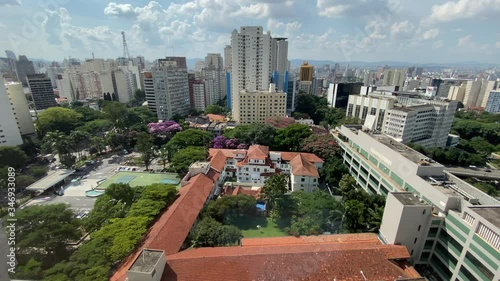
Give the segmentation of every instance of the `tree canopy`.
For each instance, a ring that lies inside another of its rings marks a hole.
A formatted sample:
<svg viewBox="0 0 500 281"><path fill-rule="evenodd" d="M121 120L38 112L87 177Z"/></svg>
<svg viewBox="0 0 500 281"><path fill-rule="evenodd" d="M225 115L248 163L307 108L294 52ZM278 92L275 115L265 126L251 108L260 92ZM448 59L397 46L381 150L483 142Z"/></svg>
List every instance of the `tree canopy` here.
<svg viewBox="0 0 500 281"><path fill-rule="evenodd" d="M302 141L312 135L312 133L309 126L297 123L296 123L284 128L278 130L276 136L274 137L275 145L278 150L287 151L300 151L302 147Z"/></svg>
<svg viewBox="0 0 500 281"><path fill-rule="evenodd" d="M208 217L202 219L195 228L193 238L193 243L195 247L207 247L224 246L228 246L237 244L239 240L242 236L241 231L237 227L230 225L224 225L212 218Z"/></svg>
<svg viewBox="0 0 500 281"><path fill-rule="evenodd" d="M170 170L180 174L183 174L187 172L190 165L195 162L199 161L203 161L207 158L207 153L206 148L202 147L190 146L180 150L174 154L170 163Z"/></svg>
<svg viewBox="0 0 500 281"><path fill-rule="evenodd" d="M24 166L28 160L28 157L25 152L18 147L12 147L6 146L4 147L0 147L0 167L4 166L8 166L16 168L19 168Z"/></svg>
<svg viewBox="0 0 500 281"><path fill-rule="evenodd" d="M262 187L260 199L266 201L268 205L267 209L272 210L276 204L278 200L284 196L288 189L288 185L287 178L284 174L275 174L268 178L265 182L263 187Z"/></svg>
<svg viewBox="0 0 500 281"><path fill-rule="evenodd" d="M255 214L256 210L256 199L248 195L241 194L233 196L225 196L214 201L211 201L206 208L206 215L207 215L223 223L226 222L230 222L233 217L238 217L243 214L251 215Z"/></svg>
<svg viewBox="0 0 500 281"><path fill-rule="evenodd" d="M43 136L48 132L60 131L65 134L69 134L74 129L82 124L83 118L82 114L78 113L71 109L59 107L51 107L39 113L37 119L37 125L38 129Z"/></svg>
<svg viewBox="0 0 500 281"><path fill-rule="evenodd" d="M210 105L206 107L205 112L205 114L210 114L225 115L227 111L226 112L226 108L215 104L214 105Z"/></svg>
<svg viewBox="0 0 500 281"><path fill-rule="evenodd" d="M186 148L190 146L207 147L212 139L212 135L208 132L197 129L190 129L176 133L174 137L168 142L168 146L177 148L178 149L182 149Z"/></svg>
<svg viewBox="0 0 500 281"><path fill-rule="evenodd" d="M272 148L274 147L274 138L276 134L276 130L273 126L266 124L258 124L245 124L237 126L235 129L227 130L224 133L224 137L231 139L238 139L242 143L250 145L258 144L268 146Z"/></svg>

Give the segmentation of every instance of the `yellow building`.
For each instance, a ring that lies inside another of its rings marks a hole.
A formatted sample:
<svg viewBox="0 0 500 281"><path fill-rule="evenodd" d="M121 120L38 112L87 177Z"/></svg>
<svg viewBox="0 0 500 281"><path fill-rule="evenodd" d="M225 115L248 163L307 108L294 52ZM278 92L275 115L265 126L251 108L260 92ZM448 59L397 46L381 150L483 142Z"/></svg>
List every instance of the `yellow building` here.
<svg viewBox="0 0 500 281"><path fill-rule="evenodd" d="M264 123L267 118L281 116L286 116L286 93L276 90L275 84L271 84L269 90L270 91L249 91L243 90L239 92L239 102L235 107L233 111L233 118L242 124L259 123Z"/></svg>
<svg viewBox="0 0 500 281"><path fill-rule="evenodd" d="M313 76L314 70L313 66L308 64L308 62L304 62L302 66L300 68L300 81L313 81Z"/></svg>

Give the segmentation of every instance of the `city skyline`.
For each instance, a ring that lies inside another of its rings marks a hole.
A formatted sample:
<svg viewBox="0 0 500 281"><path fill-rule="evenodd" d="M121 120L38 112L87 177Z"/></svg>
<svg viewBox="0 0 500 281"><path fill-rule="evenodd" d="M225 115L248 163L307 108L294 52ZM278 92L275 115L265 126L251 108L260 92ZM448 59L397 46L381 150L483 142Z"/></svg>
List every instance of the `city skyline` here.
<svg viewBox="0 0 500 281"><path fill-rule="evenodd" d="M309 1L291 1L287 0L269 1L238 0L152 1L146 3L137 1L105 2L94 0L84 2L70 2L66 0L56 0L44 2L29 0L5 0L0 2L3 16L0 22L0 30L7 35L0 38L0 49L7 49L29 57L60 61L67 57L91 58L93 53L100 58L115 58L124 54L121 45L121 30L125 31L131 56L143 55L149 60L171 55L202 59L207 53L223 53L224 46L230 44L231 31L242 26L261 26L275 36L289 38L289 59L329 60L346 62L353 61L403 61L424 63L476 62L490 63L500 56L500 33L494 30L498 20L494 16L500 9L500 0L421 1L416 4L406 0L340 1L325 0Z"/></svg>

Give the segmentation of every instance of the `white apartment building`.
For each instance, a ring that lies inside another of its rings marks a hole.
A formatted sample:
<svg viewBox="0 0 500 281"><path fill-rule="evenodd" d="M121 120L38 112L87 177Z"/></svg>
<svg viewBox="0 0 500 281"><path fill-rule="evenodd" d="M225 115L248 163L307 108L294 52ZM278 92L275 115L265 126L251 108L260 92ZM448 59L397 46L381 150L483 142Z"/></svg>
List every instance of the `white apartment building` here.
<svg viewBox="0 0 500 281"><path fill-rule="evenodd" d="M299 93L312 94L313 85L313 81L299 81L298 88ZM333 87L332 90L333 92ZM333 97L333 94L332 95Z"/></svg>
<svg viewBox="0 0 500 281"><path fill-rule="evenodd" d="M114 79L113 81L115 86L116 86L116 90L119 102L124 103L129 103L133 98L133 90L132 86L133 80L134 78L132 73L126 70L122 69L117 69L113 71L113 75Z"/></svg>
<svg viewBox="0 0 500 281"><path fill-rule="evenodd" d="M226 47L224 49L224 62L223 60L224 66L224 70L230 70L232 67L232 49L231 45L226 45Z"/></svg>
<svg viewBox="0 0 500 281"><path fill-rule="evenodd" d="M268 87L270 78L272 71L272 40L270 32L264 33L262 27L256 26L242 26L239 33L235 28L231 35L232 64L231 71L231 99L233 112L232 116L234 120L240 121L239 111L237 110L239 102L239 94L241 90L254 91L260 91L264 90Z"/></svg>
<svg viewBox="0 0 500 281"><path fill-rule="evenodd" d="M206 108L207 102L206 98L205 85L204 83L193 83L192 82L191 87L193 87L193 96L194 108L197 110L204 111Z"/></svg>
<svg viewBox="0 0 500 281"><path fill-rule="evenodd" d="M290 65L288 59L288 43L287 38L283 38L279 37L280 38L273 38L272 41L272 54L271 71L278 71L278 73L284 73L285 71L289 71L290 67Z"/></svg>
<svg viewBox="0 0 500 281"><path fill-rule="evenodd" d="M153 75L153 73L148 71L142 73L143 78L142 78L144 85L145 96L148 108L155 114L157 114L157 105L155 91L155 85Z"/></svg>
<svg viewBox="0 0 500 281"><path fill-rule="evenodd" d="M315 155L308 153L286 152L279 152L269 151L269 146L253 145L247 150L215 149L210 149L211 163L215 163L214 166L220 165L216 162L221 162L224 166L222 170L226 172L228 177L235 177L238 183L251 184L258 186L262 186L269 177L277 173L289 175L289 191L295 191L302 190L308 192L312 192L318 188L319 175L318 171L323 165L324 161Z"/></svg>
<svg viewBox="0 0 500 281"><path fill-rule="evenodd" d="M489 112L490 113L500 113L500 91L498 90L494 90L496 91L490 91L490 94L488 95L488 99L486 102L485 107L485 111Z"/></svg>
<svg viewBox="0 0 500 281"><path fill-rule="evenodd" d="M64 74L58 74L56 78L56 87L61 98L65 98L70 102L74 101L75 99L74 93L69 78L66 73L62 73Z"/></svg>
<svg viewBox="0 0 500 281"><path fill-rule="evenodd" d="M363 189L370 193L382 195L387 199L380 231L381 240L389 244L400 244L407 247L413 266L430 266L441 280L500 280L500 202L474 187L447 172L444 166L400 143L396 142L384 135L363 132L360 126L343 126L332 131L343 152L344 161L352 175Z"/></svg>
<svg viewBox="0 0 500 281"><path fill-rule="evenodd" d="M364 124L367 129L380 131L385 134L391 137L396 141L404 143L414 143L419 144L425 147L445 147L447 140L458 104L458 102L454 101L429 100L405 95L394 96L376 92L372 92L368 96L350 95L347 108L346 116L360 119Z"/></svg>
<svg viewBox="0 0 500 281"><path fill-rule="evenodd" d="M185 58L181 57L166 57L168 58L158 60L158 65L152 70L154 85L154 92L156 104L156 112L159 120L170 120L175 114L183 115L187 115L190 109L189 92L189 86L187 68L185 68Z"/></svg>
<svg viewBox="0 0 500 281"><path fill-rule="evenodd" d="M223 68L223 60L221 54L207 54L202 72L202 76L204 80L205 84L206 99L207 105L215 104L224 97L226 92L225 87L225 72Z"/></svg>
<svg viewBox="0 0 500 281"><path fill-rule="evenodd" d="M35 135L36 131L34 125L31 115L28 103L26 99L26 95L24 93L23 88L21 83L13 82L9 82L5 84L6 92L10 102L14 116L16 120L17 126L21 135Z"/></svg>
<svg viewBox="0 0 500 281"><path fill-rule="evenodd" d="M448 97L449 100L453 100L458 101L463 103L465 95L466 85L465 83L459 86L453 85L451 85L449 90Z"/></svg>
<svg viewBox="0 0 500 281"><path fill-rule="evenodd" d="M269 91L250 91L242 90L237 95L239 101L235 108L233 108L233 114L236 113L239 117L239 121L241 124L262 123L268 118L273 117L286 116L286 93L276 90L275 84L270 84Z"/></svg>
<svg viewBox="0 0 500 281"><path fill-rule="evenodd" d="M3 79L2 78L0 85L0 146L15 146L19 145L23 143L18 123L14 114L14 111L11 105L11 101L9 99Z"/></svg>

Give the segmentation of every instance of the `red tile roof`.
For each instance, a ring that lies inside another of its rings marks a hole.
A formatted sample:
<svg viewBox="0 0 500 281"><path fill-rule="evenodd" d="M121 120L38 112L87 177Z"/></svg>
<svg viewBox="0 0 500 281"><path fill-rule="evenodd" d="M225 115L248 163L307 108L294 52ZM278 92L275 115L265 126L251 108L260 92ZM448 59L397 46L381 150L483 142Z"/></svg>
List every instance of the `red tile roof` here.
<svg viewBox="0 0 500 281"><path fill-rule="evenodd" d="M225 120L225 116L221 115L213 114L208 114L206 115L209 119L209 120L213 121L224 122Z"/></svg>
<svg viewBox="0 0 500 281"><path fill-rule="evenodd" d="M286 161L290 161L294 158L299 154L303 155L308 161L315 163L324 163L324 161L320 158L314 154L310 153L306 153L290 152L281 152L280 151L282 160Z"/></svg>
<svg viewBox="0 0 500 281"><path fill-rule="evenodd" d="M304 176L319 177L319 174L316 167L313 163L306 159L306 158L303 154L299 153L298 155L293 158L290 162L290 164L292 167L292 174L296 176Z"/></svg>
<svg viewBox="0 0 500 281"><path fill-rule="evenodd" d="M224 168L226 161L227 157L224 152L219 150L220 151L214 152L216 151L212 152L213 154L214 155L210 154L210 156L209 160L211 167L212 167L218 171L221 172Z"/></svg>
<svg viewBox="0 0 500 281"><path fill-rule="evenodd" d="M410 269L401 267L403 263L399 264L392 260L406 259L410 257L405 246L395 245L382 245L376 238L375 234L360 234L360 240L355 240L358 235L342 236L338 235L297 238L269 238L267 242L274 240L273 245L252 246L244 246L190 249L167 257L167 263L162 280L195 280L199 281L218 280L322 280L347 280L351 281L378 280L393 281L401 277L408 278L418 277ZM290 245L290 241L301 242ZM374 236L368 240L367 235ZM286 243L279 244L280 240Z"/></svg>
<svg viewBox="0 0 500 281"><path fill-rule="evenodd" d="M253 145L249 147L247 154L247 158L251 159L264 160L269 157L269 147L261 145Z"/></svg>
<svg viewBox="0 0 500 281"><path fill-rule="evenodd" d="M112 281L121 281L125 280L127 271L140 253L142 248L155 249L165 251L165 256L179 252L187 236L212 190L214 183L214 178L210 178L203 174L198 174L190 179L189 183L180 189L178 198L161 215L145 236L143 245L134 253L124 260L118 269L110 279ZM218 177L218 173L212 175Z"/></svg>

